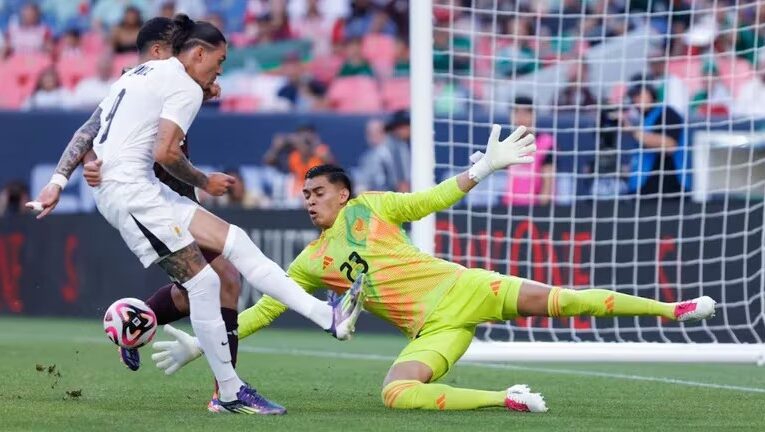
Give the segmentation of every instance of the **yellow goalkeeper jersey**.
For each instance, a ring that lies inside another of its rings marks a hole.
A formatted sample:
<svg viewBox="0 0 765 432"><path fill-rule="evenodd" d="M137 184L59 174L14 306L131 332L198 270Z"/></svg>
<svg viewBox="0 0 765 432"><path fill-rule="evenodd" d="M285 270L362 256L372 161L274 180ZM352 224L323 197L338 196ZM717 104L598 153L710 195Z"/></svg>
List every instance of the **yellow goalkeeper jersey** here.
<svg viewBox="0 0 765 432"><path fill-rule="evenodd" d="M415 337L428 316L435 308L447 290L454 285L465 268L460 265L436 258L422 252L412 244L401 225L406 222L418 220L432 213L452 206L466 194L458 188L456 178L451 178L430 189L415 193L365 193L350 201L341 211L332 227L323 231L318 239L310 243L291 264L288 270L288 275L309 292L324 288L343 294L361 273L365 273L367 281L364 288L366 296L364 306L366 310L393 324L411 339ZM239 316L240 339L268 324L287 308L274 299L267 296Z"/></svg>

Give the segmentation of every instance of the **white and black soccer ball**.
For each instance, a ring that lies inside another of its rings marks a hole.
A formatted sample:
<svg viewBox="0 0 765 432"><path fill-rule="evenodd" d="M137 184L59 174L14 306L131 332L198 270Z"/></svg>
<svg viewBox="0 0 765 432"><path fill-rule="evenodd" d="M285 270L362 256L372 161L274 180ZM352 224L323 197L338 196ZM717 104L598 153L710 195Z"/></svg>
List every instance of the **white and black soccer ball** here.
<svg viewBox="0 0 765 432"><path fill-rule="evenodd" d="M157 329L157 322L155 314L147 304L140 299L132 298L123 298L114 302L107 310L103 319L104 330L108 338L116 344L124 348L138 348L150 342L153 338Z"/></svg>

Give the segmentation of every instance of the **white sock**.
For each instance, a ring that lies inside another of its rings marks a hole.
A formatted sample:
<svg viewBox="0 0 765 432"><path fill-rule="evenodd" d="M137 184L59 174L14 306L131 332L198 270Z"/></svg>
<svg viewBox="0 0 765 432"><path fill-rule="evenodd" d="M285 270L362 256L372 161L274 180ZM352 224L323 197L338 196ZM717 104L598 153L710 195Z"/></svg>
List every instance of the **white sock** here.
<svg viewBox="0 0 765 432"><path fill-rule="evenodd" d="M325 303L309 294L295 282L286 275L285 271L263 254L242 229L232 224L229 228L223 252L223 256L229 260L249 283L263 293L273 297L293 310L306 317L324 329L329 329L332 324L332 308Z"/></svg>
<svg viewBox="0 0 765 432"><path fill-rule="evenodd" d="M220 313L220 278L208 264L196 275L188 281L182 284L188 293L191 323L200 345L219 385L220 395L220 400L226 402L234 400L239 389L244 383L240 380L232 365L225 325Z"/></svg>

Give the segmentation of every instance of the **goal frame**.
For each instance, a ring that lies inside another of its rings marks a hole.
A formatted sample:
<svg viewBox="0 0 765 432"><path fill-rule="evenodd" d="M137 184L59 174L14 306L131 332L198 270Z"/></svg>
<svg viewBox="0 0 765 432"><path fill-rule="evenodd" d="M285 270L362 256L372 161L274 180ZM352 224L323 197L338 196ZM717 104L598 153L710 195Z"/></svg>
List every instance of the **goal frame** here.
<svg viewBox="0 0 765 432"><path fill-rule="evenodd" d="M765 365L765 344L703 343L613 342L499 342L474 340L463 359L467 361L492 362L654 362L689 363L737 363ZM434 113L433 106L434 97L433 46L433 0L417 0L410 3L409 17L412 24L410 32L412 159L411 170L412 191L422 190L434 186L435 170ZM436 218L432 215L412 224L412 242L422 250L433 255L436 232ZM765 269L765 252L762 265Z"/></svg>

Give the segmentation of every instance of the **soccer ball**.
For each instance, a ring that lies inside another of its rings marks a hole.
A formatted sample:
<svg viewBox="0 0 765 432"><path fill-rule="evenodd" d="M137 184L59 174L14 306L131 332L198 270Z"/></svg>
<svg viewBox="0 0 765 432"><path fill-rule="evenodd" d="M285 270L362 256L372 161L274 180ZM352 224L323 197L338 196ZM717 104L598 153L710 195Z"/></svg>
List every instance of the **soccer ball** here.
<svg viewBox="0 0 765 432"><path fill-rule="evenodd" d="M108 338L116 344L124 348L138 348L150 342L156 333L157 326L157 322L155 314L147 304L140 299L132 298L123 298L114 302L107 310L103 319L104 330Z"/></svg>

